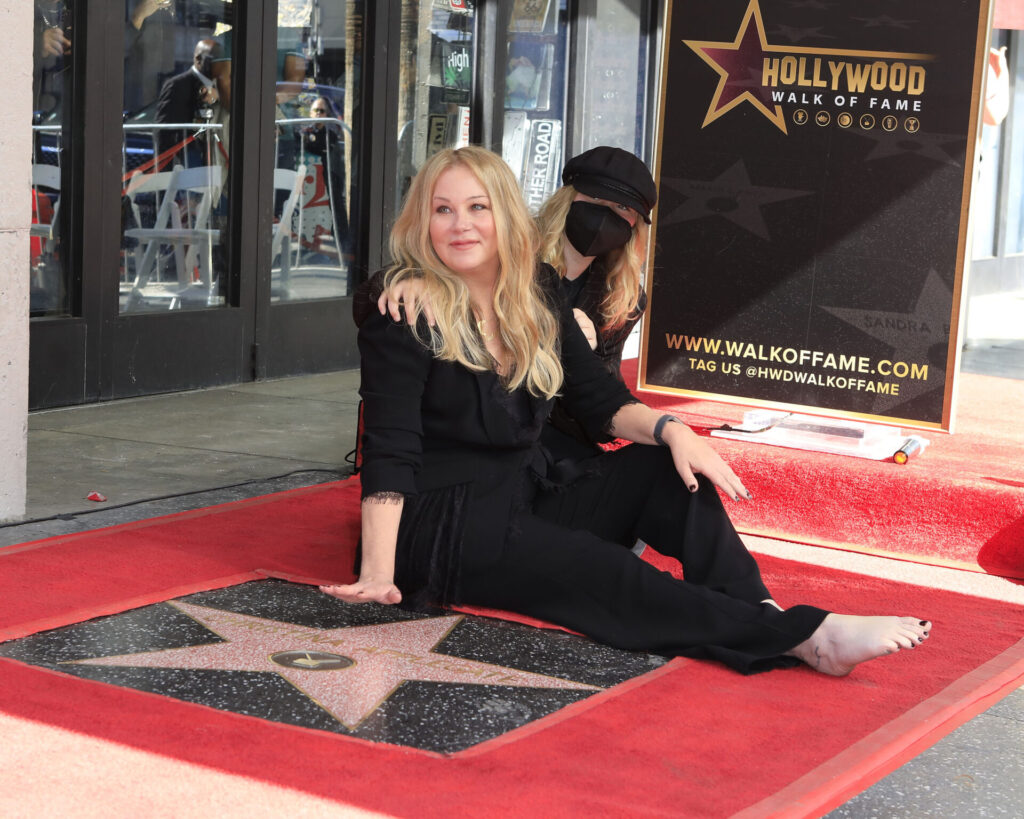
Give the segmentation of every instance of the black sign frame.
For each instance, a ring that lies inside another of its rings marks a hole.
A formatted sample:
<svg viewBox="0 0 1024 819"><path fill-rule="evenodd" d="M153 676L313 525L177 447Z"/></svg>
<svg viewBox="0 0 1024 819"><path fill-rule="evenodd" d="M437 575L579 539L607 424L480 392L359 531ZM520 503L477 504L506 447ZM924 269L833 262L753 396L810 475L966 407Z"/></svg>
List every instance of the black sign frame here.
<svg viewBox="0 0 1024 819"><path fill-rule="evenodd" d="M991 0L904 0L896 17L891 2L868 0L855 5L818 0L671 0L666 4L656 171L661 196L652 228L653 261L648 276L649 306L642 333L638 389L948 432L953 429L969 234L968 207L980 138L982 94L992 9Z"/></svg>

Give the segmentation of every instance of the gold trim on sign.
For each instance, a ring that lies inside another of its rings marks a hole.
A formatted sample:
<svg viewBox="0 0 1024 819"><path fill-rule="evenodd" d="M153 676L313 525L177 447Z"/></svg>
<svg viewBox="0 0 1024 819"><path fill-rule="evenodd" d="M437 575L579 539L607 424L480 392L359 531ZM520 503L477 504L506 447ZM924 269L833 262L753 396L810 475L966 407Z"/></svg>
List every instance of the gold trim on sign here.
<svg viewBox="0 0 1024 819"><path fill-rule="evenodd" d="M698 390L651 385L645 379L636 386L640 391L663 395L678 395L723 403L739 405L754 409L766 408L782 410L830 418L842 418L889 425L897 424L902 427L926 430L946 431L940 422L930 422L893 416L888 416L793 403L707 392Z"/></svg>
<svg viewBox="0 0 1024 819"><path fill-rule="evenodd" d="M959 391L959 373L962 348L960 340L962 327L968 305L965 297L969 278L970 252L973 227L970 212L972 189L981 146L982 112L986 71L994 4L991 0L979 0L979 21L976 42L976 54L964 171L964 178L960 211L960 228L958 236L956 264L950 320L950 341L947 351L943 412L944 427L950 432L954 432L956 399Z"/></svg>
<svg viewBox="0 0 1024 819"><path fill-rule="evenodd" d="M659 200L660 196L661 166L663 141L668 59L671 40L671 25L673 0L667 0L663 14L662 25L663 36L660 66L658 111L656 121L654 166L652 170L659 187ZM649 345L650 322L649 317L653 314L655 263L657 256L657 246L656 241L660 210L656 207L653 214L648 243L648 268L645 282L648 302L642 323L637 379L637 387L646 382L647 357Z"/></svg>
<svg viewBox="0 0 1024 819"><path fill-rule="evenodd" d="M960 212L960 220L944 381L942 421L934 422L819 407L649 384L647 375L651 342L651 317L654 309L657 248L658 209L653 213L648 256L650 262L646 279L648 303L641 334L636 389L657 394L687 396L724 403L804 412L817 415L899 425L917 429L953 432L955 401L958 389L961 346L960 339L966 305L965 295L969 263L970 201L974 172L980 146L981 110L986 62L993 9L992 0L979 0L979 21L976 42L976 55ZM656 119L654 175L660 186L663 153L668 69L672 42L673 0L667 0L663 11L658 113ZM937 55L920 53L884 52L770 45L762 38L765 51L782 53L827 55L932 61ZM736 38L742 35L753 12L760 18L759 0L749 0ZM722 45L718 42L680 40L700 58L705 59L692 45Z"/></svg>

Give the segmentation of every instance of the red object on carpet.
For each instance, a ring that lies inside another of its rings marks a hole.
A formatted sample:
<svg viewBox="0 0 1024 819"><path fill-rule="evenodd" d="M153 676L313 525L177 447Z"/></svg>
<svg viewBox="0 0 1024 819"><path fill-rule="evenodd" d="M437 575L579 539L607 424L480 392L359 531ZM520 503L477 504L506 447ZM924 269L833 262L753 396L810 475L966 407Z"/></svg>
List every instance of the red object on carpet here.
<svg viewBox="0 0 1024 819"><path fill-rule="evenodd" d="M861 665L850 677L836 680L803 668L744 677L716 664L683 660L482 746L448 757L269 722L0 660L0 707L7 713L397 816L678 815L728 816L748 808L757 815L816 815L852 795L1016 686L1024 676L1023 612L1019 606L763 557L765 579L783 605L804 602L857 613L890 612L930 618L935 630L924 647ZM328 580L347 580L357 528L359 485L353 480L0 550L0 640L199 590L234 584L267 572Z"/></svg>
<svg viewBox="0 0 1024 819"><path fill-rule="evenodd" d="M742 533L887 556L1023 579L1024 575L1024 381L971 374L961 375L955 433L924 432L931 445L906 465L715 438L710 439L756 497L753 503L727 505L734 522ZM699 432L741 421L745 406L636 390L638 396L653 407L676 413ZM637 384L637 360L624 361L622 371L627 384Z"/></svg>

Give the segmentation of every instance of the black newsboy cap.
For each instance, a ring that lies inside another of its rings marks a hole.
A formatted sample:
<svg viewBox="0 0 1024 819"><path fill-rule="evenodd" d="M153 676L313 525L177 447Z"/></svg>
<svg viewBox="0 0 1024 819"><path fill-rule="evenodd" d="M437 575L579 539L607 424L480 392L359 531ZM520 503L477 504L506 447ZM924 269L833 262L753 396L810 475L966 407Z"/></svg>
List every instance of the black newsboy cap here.
<svg viewBox="0 0 1024 819"><path fill-rule="evenodd" d="M622 149L608 146L598 146L574 157L567 162L563 170L562 179L564 184L571 185L580 192L628 206L637 211L646 222L650 224L650 212L657 201L657 188L653 178L645 164L633 154Z"/></svg>

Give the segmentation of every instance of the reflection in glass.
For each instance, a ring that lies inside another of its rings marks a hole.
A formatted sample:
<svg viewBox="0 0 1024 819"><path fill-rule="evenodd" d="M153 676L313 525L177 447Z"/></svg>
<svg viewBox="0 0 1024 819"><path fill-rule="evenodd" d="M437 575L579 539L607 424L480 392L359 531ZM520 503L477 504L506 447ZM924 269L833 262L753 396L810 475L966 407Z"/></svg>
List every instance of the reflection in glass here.
<svg viewBox="0 0 1024 819"><path fill-rule="evenodd" d="M353 163L357 135L351 130L359 105L360 72L362 67L364 2L353 0L281 0L278 4L276 109L275 114L276 167L274 173L274 225L271 243L272 263L271 301L302 300L342 297L352 290L351 274L358 251L353 230L353 199L357 197L358 175Z"/></svg>
<svg viewBox="0 0 1024 819"><path fill-rule="evenodd" d="M645 137L645 88L647 81L646 64L650 25L645 19L650 5L646 0L580 0L580 17L586 21L578 46L580 58L577 62L577 73L582 79L581 87L577 88L576 126L571 156L602 144L614 146L643 156Z"/></svg>
<svg viewBox="0 0 1024 819"><path fill-rule="evenodd" d="M65 146L71 135L63 133L63 123L72 121L69 115L72 65L71 56L74 26L70 7L62 0L35 0L33 11L33 148L31 183L32 221L30 233L30 311L32 316L67 315L70 311L67 256L62 243L62 225L66 220L61 218L62 185L68 181L61 174L66 153Z"/></svg>
<svg viewBox="0 0 1024 819"><path fill-rule="evenodd" d="M441 149L469 145L471 56L473 52L473 4L467 2L438 4L428 0L404 0L402 4L400 61L400 81L398 107L398 174L394 207L398 209L415 173L427 158Z"/></svg>
<svg viewBox="0 0 1024 819"><path fill-rule="evenodd" d="M534 213L561 184L566 114L565 98L567 30L567 14L564 0L538 0L514 5L509 22L506 68L504 77L505 109L503 128L502 154L518 177L529 206Z"/></svg>
<svg viewBox="0 0 1024 819"><path fill-rule="evenodd" d="M229 139L233 3L220 0L127 0L124 36L125 68L123 164L121 170L122 198L122 264L120 272L120 312L134 312L221 307L228 305L229 287L227 174Z"/></svg>

